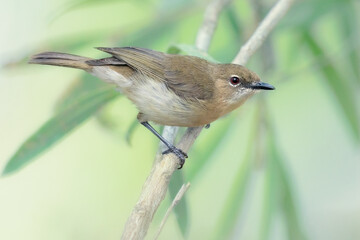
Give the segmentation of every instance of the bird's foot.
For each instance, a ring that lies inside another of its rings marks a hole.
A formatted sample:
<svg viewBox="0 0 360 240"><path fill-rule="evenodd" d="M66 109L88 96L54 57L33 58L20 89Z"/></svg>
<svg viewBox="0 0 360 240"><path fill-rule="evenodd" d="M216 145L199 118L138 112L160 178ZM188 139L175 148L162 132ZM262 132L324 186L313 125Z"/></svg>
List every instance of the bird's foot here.
<svg viewBox="0 0 360 240"><path fill-rule="evenodd" d="M180 165L178 169L181 169L183 166L185 162L185 159L189 157L188 156L185 152L180 149L175 147L176 146L172 146L162 153L163 154L174 153L180 160L179 166Z"/></svg>
<svg viewBox="0 0 360 240"><path fill-rule="evenodd" d="M210 128L210 124L206 124L204 127L206 128L204 129L209 129Z"/></svg>

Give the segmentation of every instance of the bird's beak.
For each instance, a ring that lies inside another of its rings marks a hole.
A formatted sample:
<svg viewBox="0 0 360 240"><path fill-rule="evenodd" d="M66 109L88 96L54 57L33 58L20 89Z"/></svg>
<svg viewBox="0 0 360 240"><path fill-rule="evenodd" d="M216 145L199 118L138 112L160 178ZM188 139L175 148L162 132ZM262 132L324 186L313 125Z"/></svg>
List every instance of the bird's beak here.
<svg viewBox="0 0 360 240"><path fill-rule="evenodd" d="M275 88L275 87L267 83L263 82L255 82L253 83L248 87L255 90L274 90Z"/></svg>

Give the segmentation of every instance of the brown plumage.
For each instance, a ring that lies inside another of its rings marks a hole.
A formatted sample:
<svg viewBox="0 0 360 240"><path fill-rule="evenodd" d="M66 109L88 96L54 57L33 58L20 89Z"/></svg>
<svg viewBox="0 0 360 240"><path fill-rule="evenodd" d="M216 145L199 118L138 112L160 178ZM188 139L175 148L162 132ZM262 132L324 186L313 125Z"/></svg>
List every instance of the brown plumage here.
<svg viewBox="0 0 360 240"><path fill-rule="evenodd" d="M109 53L111 57L99 59L94 59L63 53L49 52L41 53L32 57L29 63L62 66L82 69L94 75L107 82L112 83L136 105L139 111L138 117L139 121L152 131L151 127L147 126L147 121L152 121L158 124L189 127L202 126L210 123L238 107L258 90L263 89L267 90L274 89L271 85L260 82L259 76L241 65L212 63L198 57L190 56L173 55L142 48L125 47L121 48L97 48L100 50ZM164 143L181 158L181 153L176 153L176 148L168 143Z"/></svg>
<svg viewBox="0 0 360 240"><path fill-rule="evenodd" d="M167 54L147 49L127 47L121 48L97 48L100 50L109 53L112 57L95 60L70 54L51 52L41 53L32 57L29 63L63 66L82 69L108 82L116 84L121 90L138 108L141 114L139 114L140 121L153 121L160 124L191 127L205 125L238 107L259 88L250 87L260 81L258 76L243 66L232 64L220 64L212 63L198 57ZM237 76L240 81L238 85L233 85L229 82L232 76Z"/></svg>

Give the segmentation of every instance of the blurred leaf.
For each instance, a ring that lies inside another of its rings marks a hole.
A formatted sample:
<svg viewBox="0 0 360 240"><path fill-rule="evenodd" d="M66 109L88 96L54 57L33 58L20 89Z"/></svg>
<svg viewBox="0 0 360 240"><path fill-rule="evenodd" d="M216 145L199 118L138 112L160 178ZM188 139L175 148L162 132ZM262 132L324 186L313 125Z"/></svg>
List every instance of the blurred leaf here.
<svg viewBox="0 0 360 240"><path fill-rule="evenodd" d="M85 6L87 7L92 4L103 4L106 2L110 3L113 2L118 2L121 0L78 0L76 1L71 1L66 4L61 8L58 9L56 13L53 14L49 22L52 23L66 13L77 8L83 7Z"/></svg>
<svg viewBox="0 0 360 240"><path fill-rule="evenodd" d="M189 230L189 222L187 202L186 197L186 193L182 198L180 202L175 206L174 211L178 225L184 238L186 238L187 234ZM184 183L183 171L175 171L171 178L169 186L169 190L170 198L171 202L174 199L181 187Z"/></svg>
<svg viewBox="0 0 360 240"><path fill-rule="evenodd" d="M128 129L128 130L125 136L126 141L130 146L131 144L131 139L134 132L136 128L140 125L138 120L136 119L134 119L129 128Z"/></svg>
<svg viewBox="0 0 360 240"><path fill-rule="evenodd" d="M18 170L35 159L33 158L46 150L62 138L69 132L95 113L101 106L118 96L118 94L112 87L108 86L105 88L97 89L87 94L67 108L60 112L48 121L30 137L23 143L6 165L2 175L6 175Z"/></svg>
<svg viewBox="0 0 360 240"><path fill-rule="evenodd" d="M338 11L339 15L339 19L342 23L341 25L341 29L343 33L344 39L345 42L349 42L350 43L345 46L349 48L350 48L349 56L350 64L355 74L357 81L358 84L360 84L360 58L359 53L357 49L353 50L358 44L360 40L359 35L358 22L356 18L356 11L352 4L346 5L346 8L342 11Z"/></svg>
<svg viewBox="0 0 360 240"><path fill-rule="evenodd" d="M94 46L93 44L97 43L98 42L104 42L104 36L97 33L81 33L81 35L77 36L71 35L71 37L69 38L64 37L60 39L56 39L53 41L49 42L45 49L43 44L40 50L42 50L56 49L56 51L73 52L77 51L77 50L82 48L85 46ZM89 49L89 51L93 50L98 51L95 49Z"/></svg>
<svg viewBox="0 0 360 240"><path fill-rule="evenodd" d="M344 79L336 69L328 58L323 65L321 65L320 73L323 75L329 86L335 94L336 99L340 105L345 117L344 119L348 122L350 126L352 131L351 131L356 140L359 141L360 137L359 120L357 114L356 102L353 93L352 89L347 85ZM324 52L320 46L313 37L308 31L304 31L303 35L305 43L311 51L315 56L326 56L325 52Z"/></svg>
<svg viewBox="0 0 360 240"><path fill-rule="evenodd" d="M102 81L95 77L91 75L86 73L81 78L76 80L63 94L57 103L54 109L58 112L62 111L66 109L75 103L82 99L91 92L108 87L109 87L109 84ZM120 92L119 95L121 94Z"/></svg>
<svg viewBox="0 0 360 240"><path fill-rule="evenodd" d="M333 11L337 11L345 6L344 2L349 2L349 0L308 0L304 1L298 1L295 6L293 6L287 14L286 20L280 22L278 27L297 28L301 28L308 32L308 28L314 24L318 19L322 17L327 13Z"/></svg>
<svg viewBox="0 0 360 240"><path fill-rule="evenodd" d="M167 12L172 11L180 9L186 7L186 9L189 5L193 5L194 3L194 1L188 0L161 0L159 3L159 8L160 12L165 13L169 13Z"/></svg>
<svg viewBox="0 0 360 240"><path fill-rule="evenodd" d="M221 125L217 125L216 129L211 129L211 125L209 130L212 131L212 136L207 139L206 143L206 150L202 151L198 158L193 162L191 167L186 169L186 179L191 182L195 180L196 177L200 176L200 172L205 169L205 165L210 163L211 158L217 150L222 148L223 144L227 144L226 140L231 134L233 129L237 123L236 118L230 116L225 120L224 118L225 123Z"/></svg>
<svg viewBox="0 0 360 240"><path fill-rule="evenodd" d="M278 149L280 148L276 144L276 140L274 136L273 130L270 130L270 139L269 143L270 145L269 158L273 164L277 174L278 178L278 184L279 192L278 190L279 201L279 205L285 215L285 223L287 227L288 237L287 239L292 240L306 240L307 238L300 224L296 206L295 207L293 192L292 194L292 189L295 189L291 185L291 180L287 174L289 172L285 168L283 158Z"/></svg>
<svg viewBox="0 0 360 240"><path fill-rule="evenodd" d="M134 32L125 34L117 34L111 38L115 39L115 45L119 46L123 46L130 45L136 47L145 47L152 48L155 42L163 38L165 34L170 34L176 30L176 27L179 23L174 19L169 19L157 20Z"/></svg>
<svg viewBox="0 0 360 240"><path fill-rule="evenodd" d="M206 52L200 50L194 46L193 45L181 44L173 44L175 45L171 45L168 50L168 53L175 54L182 52L186 53L188 55L199 57L215 63L217 63L219 62L212 57Z"/></svg>
<svg viewBox="0 0 360 240"><path fill-rule="evenodd" d="M248 146L244 149L247 149L246 153L245 153L243 162L238 169L235 177L224 205L223 209L216 225L215 233L213 235L215 239L227 239L233 229L244 205L245 194L249 183L252 170L252 159L254 155L255 151L254 144L258 129L259 123L259 111L257 111L254 117L255 121L252 122L251 130L249 137Z"/></svg>
<svg viewBox="0 0 360 240"><path fill-rule="evenodd" d="M202 7L197 4L185 4L181 6L183 7L176 8L170 11L162 11L150 22L143 27L131 33L122 34L116 34L112 37L118 46L127 45L153 48L156 42L163 39L165 35L170 35L177 30L177 26L180 25L182 20L191 15ZM165 43L168 44L168 42Z"/></svg>
<svg viewBox="0 0 360 240"><path fill-rule="evenodd" d="M263 240L269 239L271 225L274 214L278 208L278 200L277 196L279 195L279 184L278 171L276 167L275 161L273 157L268 155L266 163L266 173L264 181L264 190L263 205L260 229L260 239ZM270 147L268 148L267 152L270 152ZM268 141L272 141L272 139L268 139ZM268 147L272 145L268 143Z"/></svg>
<svg viewBox="0 0 360 240"><path fill-rule="evenodd" d="M231 30L234 32L236 41L239 42L244 42L243 33L243 29L238 18L238 15L235 9L233 4L230 4L229 6L225 8L225 15L230 24Z"/></svg>
<svg viewBox="0 0 360 240"><path fill-rule="evenodd" d="M213 234L214 239L227 239L227 238L233 229L244 204L244 201L246 190L249 184L249 179L251 175L251 157L253 148L249 147L247 152L244 158L243 162L240 166L238 170L227 197L222 211L216 225L216 232L217 233Z"/></svg>
<svg viewBox="0 0 360 240"><path fill-rule="evenodd" d="M15 59L8 60L3 64L4 68L17 67L22 65L26 65L28 61L30 56L35 53L38 53L51 50L51 51L66 52L72 53L83 47L91 44L97 42L102 41L104 37L98 34L85 34L87 35L82 34L81 36L77 36L71 35L71 38L66 38L64 37L59 40L57 39L41 44L41 46L35 47L27 51L22 51L21 55L20 55Z"/></svg>

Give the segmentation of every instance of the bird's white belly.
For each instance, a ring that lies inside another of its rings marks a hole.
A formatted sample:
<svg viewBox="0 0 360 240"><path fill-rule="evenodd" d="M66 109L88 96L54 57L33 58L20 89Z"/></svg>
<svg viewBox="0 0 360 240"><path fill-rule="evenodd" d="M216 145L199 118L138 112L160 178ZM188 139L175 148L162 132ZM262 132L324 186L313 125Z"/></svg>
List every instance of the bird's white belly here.
<svg viewBox="0 0 360 240"><path fill-rule="evenodd" d="M149 120L159 123L169 125L179 125L179 122L186 122L188 118L192 115L192 108L189 102L184 99L180 97L170 90L169 90L165 84L161 82L149 79L136 84L123 91L134 104L138 107L139 111L149 118Z"/></svg>
<svg viewBox="0 0 360 240"><path fill-rule="evenodd" d="M119 90L131 100L137 107L147 121L152 121L163 125L186 126L195 126L194 124L202 115L202 107L200 103L195 101L189 102L189 100L182 98L177 95L167 87L164 83L157 80L149 79L130 79L107 67L100 66L98 67L94 67L91 72L94 75L107 82L116 84Z"/></svg>

